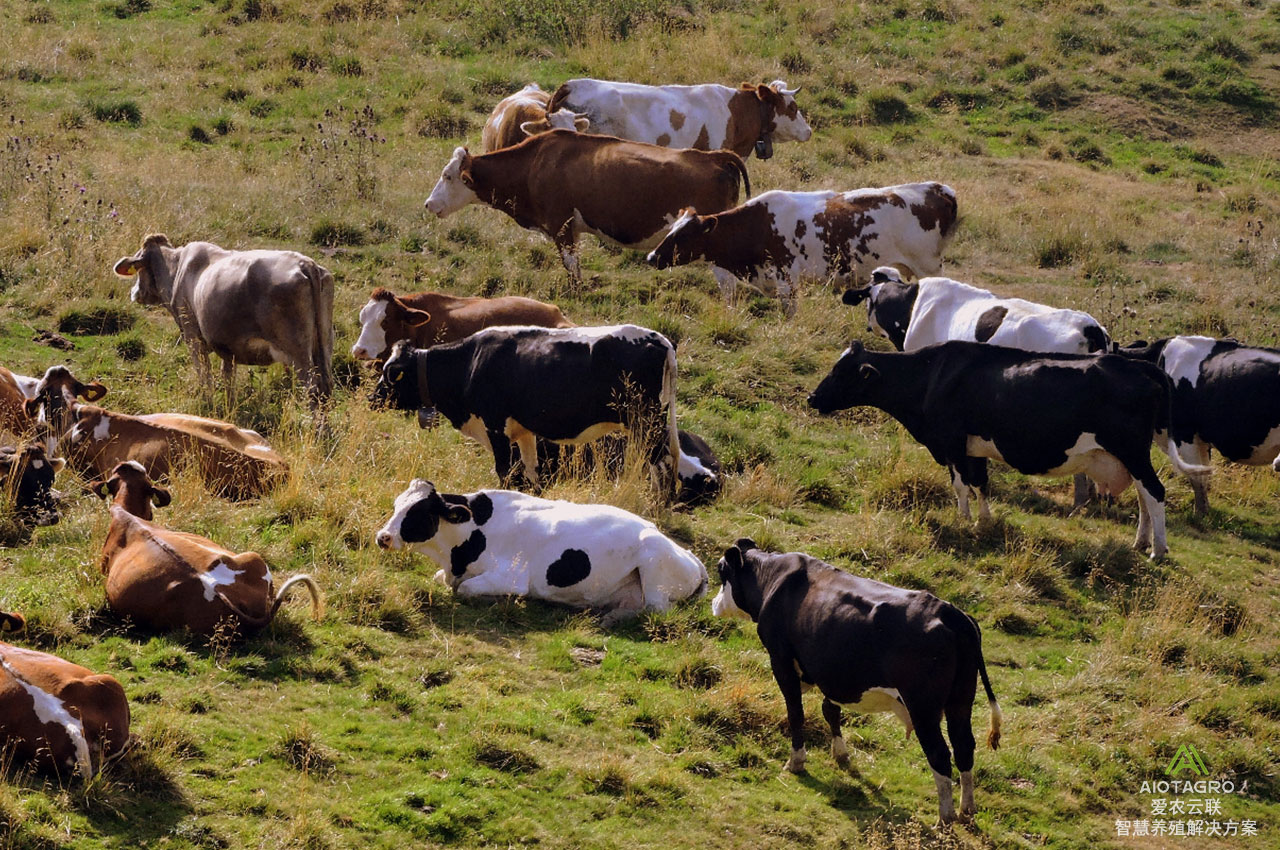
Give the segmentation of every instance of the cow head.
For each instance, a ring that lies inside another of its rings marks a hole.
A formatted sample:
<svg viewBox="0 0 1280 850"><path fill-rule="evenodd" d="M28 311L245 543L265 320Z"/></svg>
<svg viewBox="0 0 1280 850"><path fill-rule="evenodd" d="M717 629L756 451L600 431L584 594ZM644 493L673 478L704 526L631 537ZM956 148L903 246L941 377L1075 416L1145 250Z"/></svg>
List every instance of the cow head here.
<svg viewBox="0 0 1280 850"><path fill-rule="evenodd" d="M542 118L521 123L520 129L527 136L532 136L555 129L564 129L581 133L586 132L590 125L589 119L583 114L574 113L570 110L562 108L548 113Z"/></svg>
<svg viewBox="0 0 1280 850"><path fill-rule="evenodd" d="M442 172L439 180L425 203L426 210L441 218L451 214L478 200L471 171L473 158L465 147L458 147Z"/></svg>
<svg viewBox="0 0 1280 850"><path fill-rule="evenodd" d="M395 342L383 367L381 376L372 396L373 406L409 411L431 408L432 404L425 378L425 365L418 362L425 354L405 340Z"/></svg>
<svg viewBox="0 0 1280 850"><path fill-rule="evenodd" d="M889 340L897 350L902 351L912 312L919 290L918 283L907 284L903 281L898 270L890 266L880 266L872 272L870 285L848 290L842 296L842 303L853 306L868 300L868 320L867 329Z"/></svg>
<svg viewBox="0 0 1280 850"><path fill-rule="evenodd" d="M165 507L171 503L171 495L169 491L154 485L142 464L131 459L117 465L107 480L94 482L90 488L94 494L102 498L112 497L114 504L120 506L129 513L149 522L153 519L152 504L156 507Z"/></svg>
<svg viewBox="0 0 1280 850"><path fill-rule="evenodd" d="M360 312L361 334L351 350L354 359L380 361L386 358L392 343L413 338L415 330L430 322L432 317L430 313L410 307L389 290L379 287L373 291L369 300Z"/></svg>
<svg viewBox="0 0 1280 850"><path fill-rule="evenodd" d="M867 403L867 396L874 392L880 380L880 371L868 361L869 357L861 342L854 340L808 399L809 405L820 413L825 414Z"/></svg>
<svg viewBox="0 0 1280 850"><path fill-rule="evenodd" d="M794 97L800 88L787 89L785 81L775 80L767 86L761 85L757 87L756 93L769 118L765 125L765 131L762 138L769 137L778 142L794 141L803 142L809 140L813 130L799 110Z"/></svg>
<svg viewBox="0 0 1280 850"><path fill-rule="evenodd" d="M56 524L60 519L58 504L59 494L52 487L56 472L63 468L65 462L60 458L49 459L42 443L37 442L17 448L9 447L0 448L0 479L6 492L12 495L16 516L23 525L35 525L42 526Z"/></svg>
<svg viewBox="0 0 1280 850"><path fill-rule="evenodd" d="M717 567L722 587L712 601L712 611L714 616L751 620L758 619L763 602L763 593L748 553L759 548L750 538L741 538L735 542L734 546L726 550Z"/></svg>
<svg viewBox="0 0 1280 850"><path fill-rule="evenodd" d="M679 215L657 247L645 257L648 264L659 269L664 269L696 260L705 253L703 238L716 229L719 219L715 216L698 216L692 207L686 207L680 211Z"/></svg>
<svg viewBox="0 0 1280 850"><path fill-rule="evenodd" d="M721 487L721 465L713 450L700 436L684 430L678 430L678 438L680 453L677 473L680 485L676 500L681 504L692 506L709 503L719 494Z"/></svg>
<svg viewBox="0 0 1280 850"><path fill-rule="evenodd" d="M131 301L144 305L168 305L172 299L173 280L169 265L169 258L174 252L174 248L166 236L162 234L151 234L145 238L140 249L135 255L119 259L114 267L115 273L122 277L137 277L130 294Z"/></svg>
<svg viewBox="0 0 1280 850"><path fill-rule="evenodd" d="M26 624L25 619L21 614L4 612L0 612L0 634L10 635L19 633L25 630Z"/></svg>
<svg viewBox="0 0 1280 850"><path fill-rule="evenodd" d="M48 369L36 388L35 397L27 400L24 406L27 416L41 424L42 439L46 442L48 455L56 455L60 437L70 427L78 396L90 402L99 400L107 394L107 389L99 382L81 383L64 365L56 365Z"/></svg>
<svg viewBox="0 0 1280 850"><path fill-rule="evenodd" d="M457 525L472 520L472 512L466 504L459 504L454 500L448 502L436 490L432 482L421 479L414 479L406 490L396 498L392 515L375 536L375 542L380 548L395 550L405 548L414 550L436 537L442 522Z"/></svg>

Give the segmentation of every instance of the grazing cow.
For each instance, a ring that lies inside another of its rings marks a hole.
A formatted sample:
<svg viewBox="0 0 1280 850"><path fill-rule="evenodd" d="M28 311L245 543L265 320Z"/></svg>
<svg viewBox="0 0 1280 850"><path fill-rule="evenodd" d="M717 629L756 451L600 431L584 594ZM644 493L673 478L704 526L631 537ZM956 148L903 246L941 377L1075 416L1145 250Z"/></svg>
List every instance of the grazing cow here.
<svg viewBox="0 0 1280 850"><path fill-rule="evenodd" d="M194 463L205 486L212 492L235 500L253 498L270 491L287 476L288 466L258 432L215 420L175 413L161 413L142 416L130 416L90 405L76 405L74 423L65 436L65 454L73 469L85 476L97 479L105 478L118 464L127 460L138 460L153 478L166 478L172 469L186 462Z"/></svg>
<svg viewBox="0 0 1280 850"><path fill-rule="evenodd" d="M733 209L713 215L697 214L717 212L696 207L682 210L658 246L646 257L651 265L662 269L703 259L709 261L724 297L731 300L739 280L767 295L777 293L788 315L794 313L795 289L801 280L863 281L876 266L893 265L915 276L937 274L942 268L942 253L956 231L957 207L954 191L941 183L918 183L875 189L806 192L768 191Z"/></svg>
<svg viewBox="0 0 1280 850"><path fill-rule="evenodd" d="M673 602L704 594L707 586L706 568L694 555L662 534L652 522L613 506L544 499L514 491L486 490L464 495L440 494L429 480L415 479L397 498L392 516L376 535L376 544L383 549L408 549L430 557L441 568L435 577L462 596L527 596L573 606L607 609L610 622L645 609L664 610Z"/></svg>
<svg viewBox="0 0 1280 850"><path fill-rule="evenodd" d="M506 482L511 469L511 443L517 444L526 475L535 487L539 482L537 438L561 444L586 443L619 429L642 441L659 493L674 497L679 450L675 416L676 360L674 346L660 333L633 325L555 329L524 327L490 327L458 342L419 351L403 341L393 346L375 393L375 399L397 410L418 410L423 424L422 412L433 407L465 435L490 449L499 481Z"/></svg>
<svg viewBox="0 0 1280 850"><path fill-rule="evenodd" d="M497 104L482 130L482 148L485 153L517 144L528 136L554 129L564 129L577 132L585 132L589 126L589 120L565 108L553 113L548 113L547 108L551 98L550 93L544 91L535 83L530 83L520 91L505 98Z"/></svg>
<svg viewBox="0 0 1280 850"><path fill-rule="evenodd" d="M714 500L721 490L722 469L719 459L703 438L680 428L677 433L680 452L677 473L680 487L677 501L690 506L706 504Z"/></svg>
<svg viewBox="0 0 1280 850"><path fill-rule="evenodd" d="M739 539L717 565L722 585L712 604L714 615L754 620L786 704L793 750L785 768L802 773L806 759L802 691L816 685L823 696L822 712L831 729L833 758L847 770L850 758L841 731L841 708L864 712L892 711L911 732L913 726L934 775L942 823L956 820L952 794L951 757L940 727L944 714L961 781L960 816L967 820L975 813L973 768L975 743L971 722L977 679L980 675L991 712L988 745L996 750L1001 736L1002 714L989 682L982 651L980 630L974 618L927 592L900 588L853 575L802 553L767 554L749 539Z"/></svg>
<svg viewBox="0 0 1280 850"><path fill-rule="evenodd" d="M1173 407L1170 424L1173 449L1187 463L1208 466L1212 449L1216 449L1229 461L1250 465L1269 465L1280 472L1280 350L1246 346L1234 340L1195 336L1176 336L1148 344L1138 343L1117 350L1121 354L1157 364L1173 380ZM1208 513L1208 476L1189 477L1194 494L1194 512L1201 515Z"/></svg>
<svg viewBox="0 0 1280 850"><path fill-rule="evenodd" d="M1113 355L1040 354L964 341L943 342L911 353L871 353L855 340L809 398L809 405L823 414L858 405L876 406L895 418L950 471L961 515L969 518L969 491L975 493L983 519L990 516L987 500L987 458L1004 461L1023 474L1048 475L1087 474L1105 493L1118 494L1135 480L1139 496L1139 518L1135 549L1150 546L1153 558L1162 558L1168 551L1165 532L1164 488L1151 465L1150 448L1155 433L1167 430L1170 413L1170 380L1154 366ZM1163 446L1180 470L1205 472L1184 464L1172 450Z"/></svg>
<svg viewBox="0 0 1280 850"><path fill-rule="evenodd" d="M130 461L116 465L110 478L94 487L99 496L111 495L110 523L100 558L100 569L106 577L106 597L113 610L147 628L160 631L188 629L195 634L212 635L227 620L242 631L257 631L270 624L287 593L296 584L304 584L311 594L314 617L320 618L323 608L320 592L311 577L303 573L290 578L276 591L268 565L257 552L235 553L202 536L165 529L149 521L152 503L161 508L170 502L169 492L153 485L141 463Z"/></svg>
<svg viewBox="0 0 1280 850"><path fill-rule="evenodd" d="M787 89L785 81L777 80L768 85L741 84L738 88L717 84L656 86L589 79L574 79L562 84L552 97L547 111L552 115L565 109L586 115L594 132L665 147L706 150L727 149L745 158L754 150L761 160L772 156L774 142L807 141L813 132L796 105L794 95L799 89Z"/></svg>
<svg viewBox="0 0 1280 850"><path fill-rule="evenodd" d="M743 161L731 151L674 150L615 138L555 130L530 137L516 146L474 156L462 147L457 148L425 204L428 211L442 218L472 203L482 202L511 216L520 226L542 232L556 244L573 284L582 284L575 243L584 231L629 248L652 247L680 209L688 205L711 213L726 209L737 202L740 178L749 195L749 182Z"/></svg>
<svg viewBox="0 0 1280 850"><path fill-rule="evenodd" d="M0 642L0 751L12 752L17 764L31 763L39 769L79 774L84 781L90 780L105 760L121 752L129 742L130 711L121 683L109 675L98 674L58 657ZM20 631L24 621L17 615L0 613L0 632Z"/></svg>
<svg viewBox="0 0 1280 850"><path fill-rule="evenodd" d="M24 526L36 525L45 526L58 523L60 519L58 502L60 495L52 486L57 472L63 468L65 462L60 458L50 458L41 442L16 447L0 447L0 491L12 496L13 509L18 522Z"/></svg>
<svg viewBox="0 0 1280 850"><path fill-rule="evenodd" d="M429 291L400 297L384 287L377 287L360 313L361 333L351 350L353 358L377 361L385 360L393 343L403 339L420 348L461 340L483 328L498 325L521 325L562 328L575 326L563 316L558 307L520 296L489 298L454 296Z"/></svg>
<svg viewBox="0 0 1280 850"><path fill-rule="evenodd" d="M333 280L330 272L299 252L272 250L231 251L207 242L193 242L176 249L163 234L148 235L135 255L118 260L113 270L122 277L137 277L129 298L142 305L164 305L171 313L190 349L202 384L210 384L208 356L211 351L222 357L222 373L230 404L234 394L233 382L235 363L263 366L279 362L298 371L304 377L313 407L328 397L332 391L333 305Z"/></svg>

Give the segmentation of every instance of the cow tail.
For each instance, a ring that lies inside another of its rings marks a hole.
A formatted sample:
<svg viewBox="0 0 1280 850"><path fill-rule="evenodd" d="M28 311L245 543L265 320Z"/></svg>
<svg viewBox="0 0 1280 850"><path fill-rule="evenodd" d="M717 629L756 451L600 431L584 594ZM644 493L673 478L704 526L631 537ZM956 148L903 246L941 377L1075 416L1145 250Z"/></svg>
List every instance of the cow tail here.
<svg viewBox="0 0 1280 850"><path fill-rule="evenodd" d="M1209 476L1212 470L1210 466L1188 463L1179 456L1172 430L1174 388L1172 380L1161 368L1153 366L1161 380L1161 402L1158 406L1154 430L1165 431L1165 442L1161 447L1177 471L1188 478L1203 481Z"/></svg>
<svg viewBox="0 0 1280 850"><path fill-rule="evenodd" d="M325 608L323 597L316 583L309 574L298 574L287 580L280 588L275 597L270 611L269 618L273 618L288 592L296 584L305 584L311 596L313 619L319 620L323 616Z"/></svg>
<svg viewBox="0 0 1280 850"><path fill-rule="evenodd" d="M989 747L994 750L998 748L1002 732L1003 714L992 689L986 668L981 643L981 631L976 619L953 608L963 620L972 640L971 644L976 657L977 669L988 700L990 711L990 724L987 740ZM956 619L952 627L960 627L960 619Z"/></svg>
<svg viewBox="0 0 1280 850"><path fill-rule="evenodd" d="M326 269L313 263L308 270L308 278L311 285L315 324L315 335L312 354L312 369L317 379L311 390L320 399L327 399L333 392L332 360L334 341L333 314L334 284L332 274Z"/></svg>
<svg viewBox="0 0 1280 850"><path fill-rule="evenodd" d="M942 240L950 240L955 234L958 223L958 206L954 190L944 184L938 184L941 197L945 206L946 214L943 219L941 230Z"/></svg>
<svg viewBox="0 0 1280 850"><path fill-rule="evenodd" d="M735 153L727 152L730 158L731 163L741 177L746 199L750 198L752 194L748 173L743 159Z"/></svg>
<svg viewBox="0 0 1280 850"><path fill-rule="evenodd" d="M552 94L546 110L548 114L556 111L562 107L570 94L570 89L568 83L564 83Z"/></svg>
<svg viewBox="0 0 1280 850"><path fill-rule="evenodd" d="M678 472L680 452L676 413L676 394L677 362L674 344L669 341L663 371L661 396L666 408L667 445L669 454L671 492L672 497L677 494L679 487L679 477Z"/></svg>

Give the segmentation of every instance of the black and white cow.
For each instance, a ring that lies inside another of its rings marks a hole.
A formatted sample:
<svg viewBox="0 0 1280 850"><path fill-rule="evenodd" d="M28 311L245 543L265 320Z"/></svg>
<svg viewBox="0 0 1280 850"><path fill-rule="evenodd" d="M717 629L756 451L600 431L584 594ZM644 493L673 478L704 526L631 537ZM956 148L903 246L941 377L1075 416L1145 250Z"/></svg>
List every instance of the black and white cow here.
<svg viewBox="0 0 1280 850"><path fill-rule="evenodd" d="M676 359L674 346L661 333L633 325L600 327L545 328L539 327L488 327L459 342L419 350L402 341L393 347L373 398L399 410L418 410L420 423L426 421L423 411L434 408L462 433L491 449L498 478L505 483L512 468L511 443L517 444L527 478L538 485L537 438L563 444L583 443L620 430L642 440L660 493L674 498L679 450L675 416Z"/></svg>
<svg viewBox="0 0 1280 850"><path fill-rule="evenodd" d="M1151 465L1150 448L1155 433L1168 430L1171 388L1167 376L1154 366L1114 355L1041 354L963 341L944 342L909 353L870 352L855 340L809 398L809 405L823 414L858 405L872 405L892 415L950 471L961 515L969 518L969 492L976 494L981 517L990 517L987 501L987 459L1003 460L1023 474L1049 475L1088 474L1105 494L1118 495L1134 480L1139 494L1139 519L1135 548L1150 547L1153 558L1162 558L1168 551L1165 529L1164 488ZM1206 468L1185 464L1167 444L1161 446L1184 474L1204 474Z"/></svg>
<svg viewBox="0 0 1280 850"><path fill-rule="evenodd" d="M911 732L913 726L934 774L942 823L956 820L952 794L951 757L940 726L944 715L961 781L961 817L967 819L975 813L973 768L975 743L971 722L977 679L980 675L991 711L988 745L996 750L1001 736L1002 714L991 687L981 649L981 632L975 620L954 606L926 592L899 588L853 575L802 553L767 554L749 539L739 539L717 565L722 586L712 603L714 615L752 619L770 658L772 671L786 702L792 750L786 769L802 773L806 759L802 692L815 684L823 695L822 712L832 733L832 755L843 768L849 765L848 751L841 732L841 708L862 712L892 711Z"/></svg>
<svg viewBox="0 0 1280 850"><path fill-rule="evenodd" d="M663 535L652 522L613 506L549 500L514 491L486 490L464 495L440 494L429 480L415 479L396 499L393 514L374 539L383 549L407 549L427 556L442 568L435 577L460 595L470 597L522 595L577 607L608 609L610 622L645 609L666 610L673 602L705 594L708 573L698 558Z"/></svg>
<svg viewBox="0 0 1280 850"><path fill-rule="evenodd" d="M36 442L15 448L7 446L0 448L0 491L12 497L14 515L22 526L45 526L58 523L60 519L59 504L60 493L52 488L56 472L62 469L65 463L63 459L49 457L42 442Z"/></svg>
<svg viewBox="0 0 1280 850"><path fill-rule="evenodd" d="M703 438L696 434L678 429L679 457L677 473L680 487L677 501L687 505L701 505L713 501L721 490L722 467L716 454Z"/></svg>
<svg viewBox="0 0 1280 850"><path fill-rule="evenodd" d="M1234 340L1195 336L1180 336L1149 343L1137 343L1118 350L1122 354L1158 364L1174 382L1171 434L1175 450L1187 463L1208 466L1211 449L1217 449L1227 460L1248 465L1269 465L1280 472L1280 350L1246 346ZM1194 511L1202 515L1208 512L1208 477L1192 475L1190 481L1194 494Z"/></svg>

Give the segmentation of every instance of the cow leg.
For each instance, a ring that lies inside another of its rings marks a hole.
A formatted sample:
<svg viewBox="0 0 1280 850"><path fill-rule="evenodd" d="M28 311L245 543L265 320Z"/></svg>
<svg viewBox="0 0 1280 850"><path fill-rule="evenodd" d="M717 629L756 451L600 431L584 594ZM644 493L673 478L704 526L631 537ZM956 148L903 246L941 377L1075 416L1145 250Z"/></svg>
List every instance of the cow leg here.
<svg viewBox="0 0 1280 850"><path fill-rule="evenodd" d="M850 761L847 746L841 732L841 706L825 698L822 705L822 713L829 725L832 737L831 744L831 750L833 758L839 766L847 770L850 766Z"/></svg>
<svg viewBox="0 0 1280 850"><path fill-rule="evenodd" d="M789 277L783 276L775 278L775 285L780 303L785 317L789 319L794 317L797 311L797 302L798 294Z"/></svg>
<svg viewBox="0 0 1280 850"><path fill-rule="evenodd" d="M233 357L229 356L223 356L221 366L221 376L225 391L227 410L229 412L235 410L235 362Z"/></svg>
<svg viewBox="0 0 1280 850"><path fill-rule="evenodd" d="M731 305L735 302L737 286L738 282L737 277L727 270L716 266L712 266L712 274L716 281L722 297L727 305Z"/></svg>
<svg viewBox="0 0 1280 850"><path fill-rule="evenodd" d="M945 710L948 734L954 753L956 768L960 771L961 787L960 817L967 821L977 810L973 798L973 773L974 753L976 745L971 722L972 694L967 702L961 700L948 705Z"/></svg>
<svg viewBox="0 0 1280 850"><path fill-rule="evenodd" d="M1134 481L1140 500L1140 507L1145 506L1146 522L1146 541L1151 546L1151 557L1155 560L1162 559L1168 553L1164 499L1164 489L1157 480L1153 483L1158 487L1158 496L1138 479ZM1144 531L1141 510L1138 536L1141 540ZM1145 548L1139 544L1140 549Z"/></svg>
<svg viewBox="0 0 1280 850"><path fill-rule="evenodd" d="M494 469L502 487L514 487L520 490L520 483L513 480L511 475L512 457L511 442L502 429L488 428L487 435L494 458Z"/></svg>
<svg viewBox="0 0 1280 850"><path fill-rule="evenodd" d="M944 824L952 823L956 818L954 807L951 774L951 755L943 736L941 728L941 711L935 702L925 699L906 697L907 705L919 741L933 772L939 800L940 821Z"/></svg>
<svg viewBox="0 0 1280 850"><path fill-rule="evenodd" d="M1078 510L1083 507L1092 499L1096 497L1097 493L1096 485L1084 473L1079 473L1074 476L1074 487L1073 512Z"/></svg>
<svg viewBox="0 0 1280 850"><path fill-rule="evenodd" d="M210 350L197 335L184 335L189 347L197 373L198 380L202 388L208 389L212 382L209 360Z"/></svg>
<svg viewBox="0 0 1280 850"><path fill-rule="evenodd" d="M786 771L799 774L805 772L806 752L803 733L804 719L801 682L793 660L789 657L784 659L778 654L770 653L772 671L783 695L787 709L788 723L792 746L792 752L785 766Z"/></svg>
<svg viewBox="0 0 1280 850"><path fill-rule="evenodd" d="M531 432L526 432L516 440L525 474L533 487L538 487L540 483L537 446L537 439Z"/></svg>
<svg viewBox="0 0 1280 850"><path fill-rule="evenodd" d="M971 513L969 506L969 486L963 481L958 465L952 464L948 466L951 477L952 485L957 495L959 515L966 521L973 519Z"/></svg>
<svg viewBox="0 0 1280 850"><path fill-rule="evenodd" d="M1196 516L1205 516L1208 511L1208 502L1207 498L1209 487L1208 476L1202 475L1187 476L1194 495L1193 511ZM1174 449L1186 461L1193 464L1208 466L1211 462L1209 446L1197 437L1190 446L1190 452L1184 452L1182 446L1174 445Z"/></svg>
<svg viewBox="0 0 1280 850"><path fill-rule="evenodd" d="M967 457L967 471L964 477L971 488L978 502L979 510L979 521L988 521L992 519L988 498L989 494L988 462L986 458Z"/></svg>

